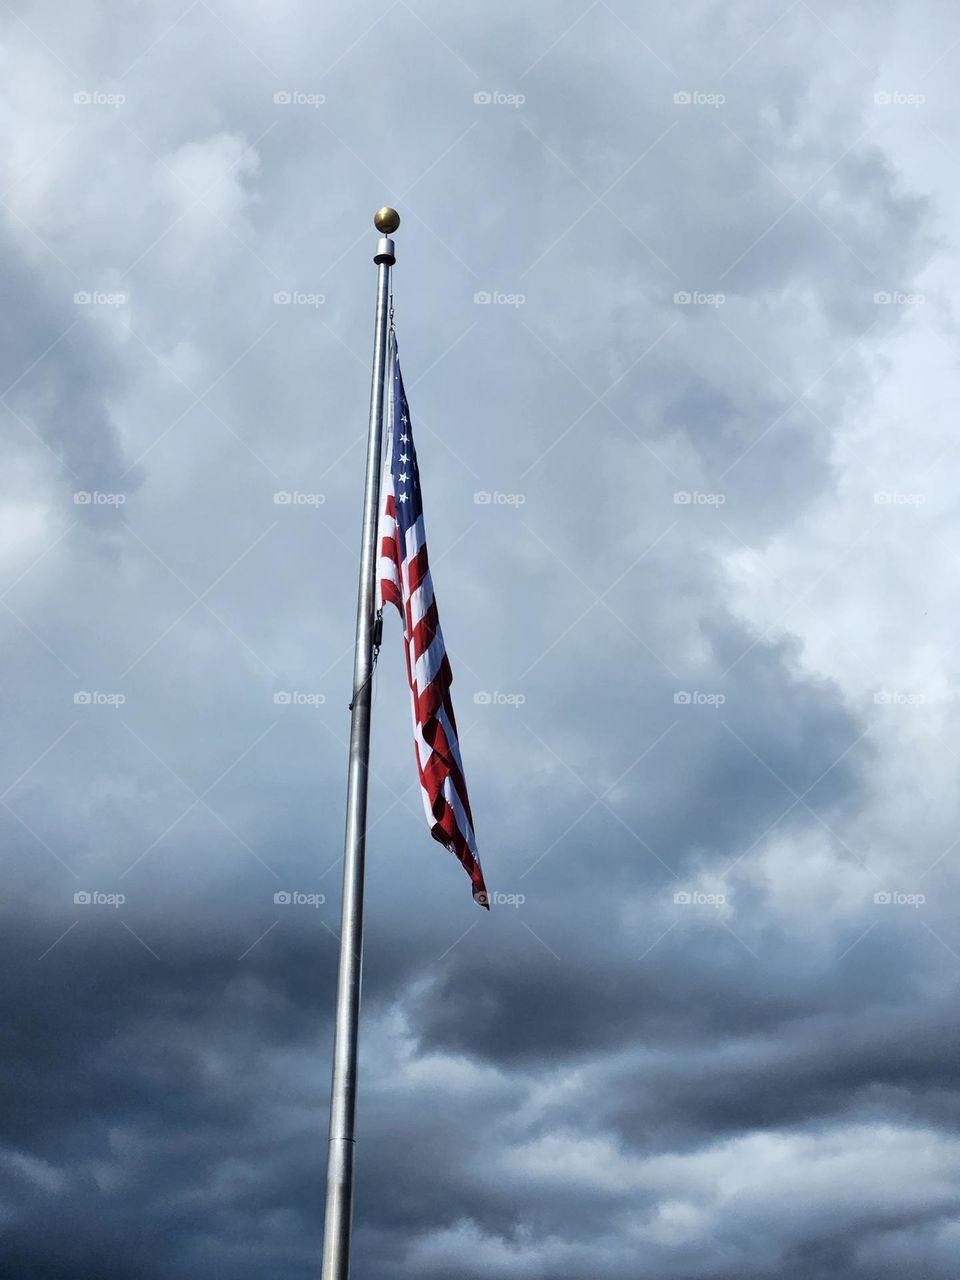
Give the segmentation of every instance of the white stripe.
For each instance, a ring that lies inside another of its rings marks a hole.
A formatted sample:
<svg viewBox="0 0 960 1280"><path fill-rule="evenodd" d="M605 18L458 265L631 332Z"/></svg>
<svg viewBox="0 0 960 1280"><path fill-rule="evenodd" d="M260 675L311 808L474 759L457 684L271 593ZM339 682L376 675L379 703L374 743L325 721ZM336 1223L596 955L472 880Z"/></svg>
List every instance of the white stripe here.
<svg viewBox="0 0 960 1280"><path fill-rule="evenodd" d="M411 704L413 724L415 747L419 764L422 771L433 752L423 736L422 729L417 717L414 697L411 689ZM425 816L428 826L432 827L434 820L429 794L421 782L420 787Z"/></svg>
<svg viewBox="0 0 960 1280"><path fill-rule="evenodd" d="M388 345L387 378L386 386L389 390L386 407L386 428L387 442L385 459L381 459L381 492L380 515L377 534L377 548L381 548L383 537L396 538L396 521L387 514L386 507L388 497L393 496L392 464L394 420L393 396L392 391L395 362L393 341ZM392 581L399 587L393 562L380 557L377 587L377 604L382 609L386 603L383 598L382 585L383 580Z"/></svg>
<svg viewBox="0 0 960 1280"><path fill-rule="evenodd" d="M400 591L400 583L395 562L387 557L381 557L379 563L378 579L379 587L379 599L380 607L384 606L383 587L385 582L393 585Z"/></svg>
<svg viewBox="0 0 960 1280"><path fill-rule="evenodd" d="M479 859L475 835L452 779L448 775L443 781L441 793L453 811L456 824L467 845L479 864ZM419 757L424 768L433 752L423 737L422 732L414 714L414 734ZM421 793L427 823L432 827L435 821L427 790L421 784ZM457 758L460 752L457 747Z"/></svg>
<svg viewBox="0 0 960 1280"><path fill-rule="evenodd" d="M402 590L400 576L397 564L393 558L380 554L378 564L378 604L382 608L385 602L383 597L382 584L386 581L396 586L398 590ZM379 553L385 539L395 545L396 533L396 523L394 517L389 515L386 510L386 498L380 520L377 538L377 548ZM388 479L388 494L390 488Z"/></svg>
<svg viewBox="0 0 960 1280"><path fill-rule="evenodd" d="M461 777L465 777L459 746L458 738L451 725L445 709L442 702L437 710L436 715L447 741L450 753L459 770Z"/></svg>
<svg viewBox="0 0 960 1280"><path fill-rule="evenodd" d="M445 652L442 634L439 629L430 644L413 666L414 678L418 692L421 696L439 673ZM413 657L412 639L410 644L411 660Z"/></svg>
<svg viewBox="0 0 960 1280"><path fill-rule="evenodd" d="M413 560L425 544L425 536L422 513L415 523L408 528L404 540L405 544L404 548L405 558Z"/></svg>
<svg viewBox="0 0 960 1280"><path fill-rule="evenodd" d="M418 761L420 765L421 771L425 771L433 753L433 748L427 743L423 735L421 728L415 717L414 722L414 735Z"/></svg>
<svg viewBox="0 0 960 1280"><path fill-rule="evenodd" d="M413 592L410 589L410 577L411 561L404 559L400 566L403 594L405 605L404 621L406 626L406 608L409 607L411 618L411 626L415 627L429 607L430 601L425 595L425 591L428 584L432 587L428 578L424 580L424 586Z"/></svg>
<svg viewBox="0 0 960 1280"><path fill-rule="evenodd" d="M470 823L467 817L451 779L447 777L443 784L442 793L453 811L456 823L472 854L477 858L477 849L475 837Z"/></svg>
<svg viewBox="0 0 960 1280"><path fill-rule="evenodd" d="M425 543L422 515L407 531L405 541L404 572L403 585L404 599L410 613L412 627L416 626L430 607L433 600L433 590L429 570L415 591L411 591L410 582L410 562L416 558Z"/></svg>
<svg viewBox="0 0 960 1280"><path fill-rule="evenodd" d="M409 597L408 602L412 628L416 627L429 610L434 601L432 581L428 572L421 585Z"/></svg>
<svg viewBox="0 0 960 1280"><path fill-rule="evenodd" d="M428 827L432 829L435 821L431 805L429 794L425 788L421 785L421 796L424 808L425 816Z"/></svg>

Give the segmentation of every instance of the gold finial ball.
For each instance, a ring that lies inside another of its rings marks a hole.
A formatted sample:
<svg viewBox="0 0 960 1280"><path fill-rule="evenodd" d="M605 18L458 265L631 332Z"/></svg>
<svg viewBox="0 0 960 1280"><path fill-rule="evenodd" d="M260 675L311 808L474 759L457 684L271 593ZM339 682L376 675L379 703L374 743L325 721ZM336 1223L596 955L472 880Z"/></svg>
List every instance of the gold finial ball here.
<svg viewBox="0 0 960 1280"><path fill-rule="evenodd" d="M400 219L399 215L395 209L388 207L383 207L377 211L374 217L374 223L377 229L384 235L389 236L397 230L400 224Z"/></svg>

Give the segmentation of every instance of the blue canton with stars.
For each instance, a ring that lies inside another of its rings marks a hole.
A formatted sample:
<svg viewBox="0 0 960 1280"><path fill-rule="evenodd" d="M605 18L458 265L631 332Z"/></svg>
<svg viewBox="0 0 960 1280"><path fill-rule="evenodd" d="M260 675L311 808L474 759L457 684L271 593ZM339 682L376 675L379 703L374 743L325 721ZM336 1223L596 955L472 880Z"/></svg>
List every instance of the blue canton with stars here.
<svg viewBox="0 0 960 1280"><path fill-rule="evenodd" d="M406 547L406 532L422 515L422 500L418 466L412 435L409 410L404 390L399 363L395 333L391 333L391 347L393 374L391 393L392 397L393 425L392 455L390 461L394 492L397 528L401 541L401 546Z"/></svg>

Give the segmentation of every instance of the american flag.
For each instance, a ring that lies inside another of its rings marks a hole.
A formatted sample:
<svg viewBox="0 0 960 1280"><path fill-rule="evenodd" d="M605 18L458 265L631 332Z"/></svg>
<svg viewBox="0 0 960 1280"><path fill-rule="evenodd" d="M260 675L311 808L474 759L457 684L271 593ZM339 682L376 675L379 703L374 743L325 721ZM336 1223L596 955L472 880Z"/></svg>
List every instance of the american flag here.
<svg viewBox="0 0 960 1280"><path fill-rule="evenodd" d="M471 878L475 900L489 910L487 893L479 860L450 694L452 674L442 635L428 561L419 473L409 414L399 364L395 334L390 332L387 415L389 436L379 531L379 597L381 605L394 603L402 615L407 674L411 690L416 757L426 818L433 837L455 854Z"/></svg>

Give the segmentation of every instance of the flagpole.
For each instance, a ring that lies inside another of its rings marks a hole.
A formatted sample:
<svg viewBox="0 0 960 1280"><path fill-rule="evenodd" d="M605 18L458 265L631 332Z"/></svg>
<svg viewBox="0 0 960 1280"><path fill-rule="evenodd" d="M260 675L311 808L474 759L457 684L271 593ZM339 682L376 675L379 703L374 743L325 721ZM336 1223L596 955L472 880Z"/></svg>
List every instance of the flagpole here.
<svg viewBox="0 0 960 1280"><path fill-rule="evenodd" d="M375 593L376 550L382 445L385 370L391 269L395 261L393 234L401 221L395 209L381 208L373 220L381 234L374 260L378 268L375 329L361 543L347 793L339 966L335 1022L322 1271L322 1280L348 1280L350 1272L358 1029L361 983L364 873Z"/></svg>

